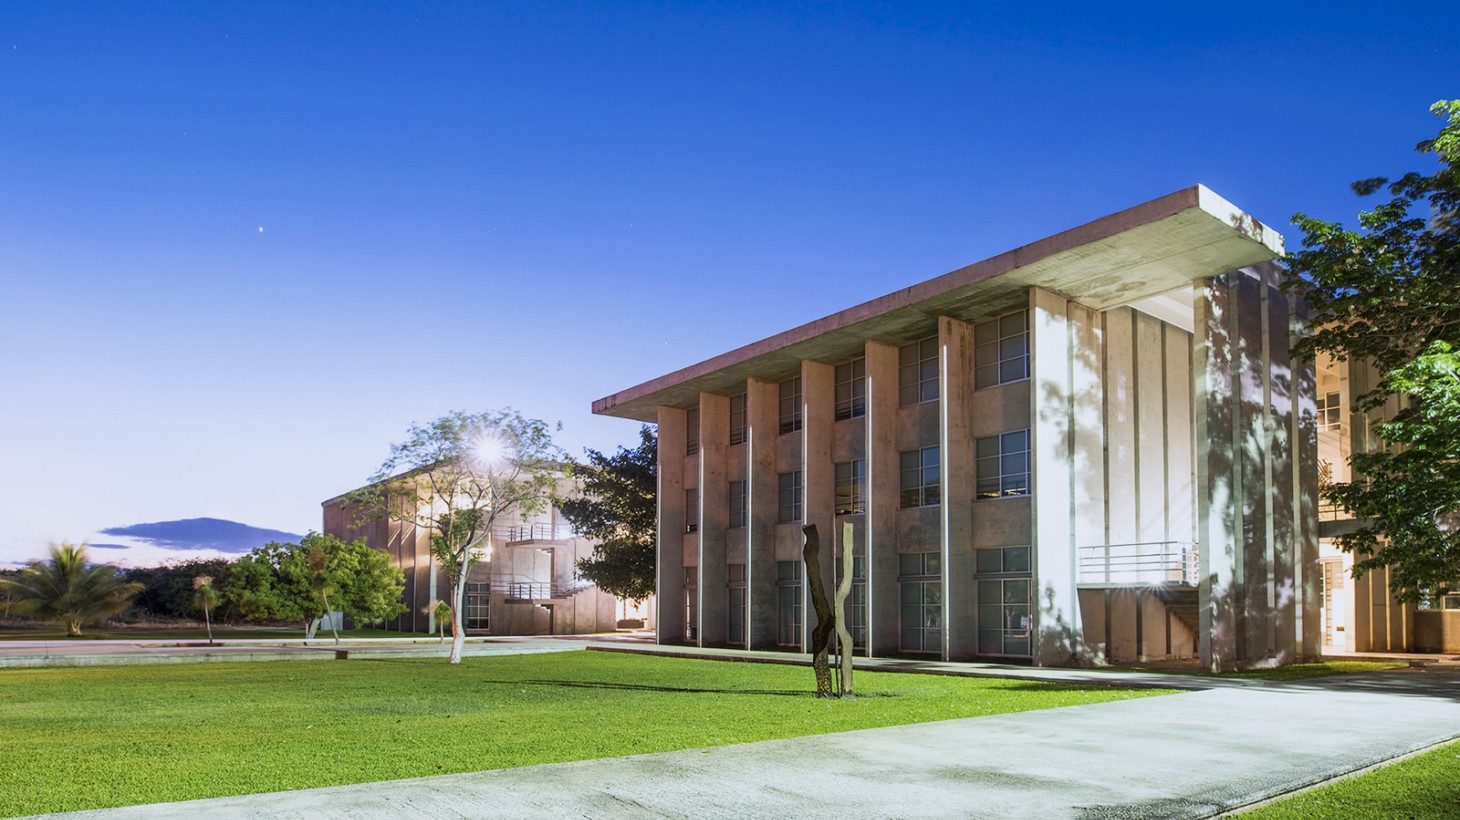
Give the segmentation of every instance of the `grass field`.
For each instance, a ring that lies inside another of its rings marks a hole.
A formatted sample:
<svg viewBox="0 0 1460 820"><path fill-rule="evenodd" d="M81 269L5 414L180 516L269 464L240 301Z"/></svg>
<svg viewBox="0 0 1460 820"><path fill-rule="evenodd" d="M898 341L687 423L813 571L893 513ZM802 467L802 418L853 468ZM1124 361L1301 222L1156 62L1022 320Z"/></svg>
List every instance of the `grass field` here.
<svg viewBox="0 0 1460 820"><path fill-rule="evenodd" d="M1452 743L1407 760L1287 799L1242 815L1243 820L1305 820L1327 818L1346 820L1353 818L1384 818L1388 820L1416 820L1460 817L1460 752L1460 743Z"/></svg>
<svg viewBox="0 0 1460 820"><path fill-rule="evenodd" d="M841 701L816 700L810 671L799 667L649 657L614 653L566 653L468 658L460 665L411 659L0 670L0 726L4 726L4 755L0 757L0 816L47 812L324 786L708 746L1150 696L1161 691L909 674L857 672L858 698Z"/></svg>
<svg viewBox="0 0 1460 820"><path fill-rule="evenodd" d="M0 627L0 640L20 640L82 642L94 640L125 640L146 641L171 640L206 641L209 635L203 627L129 627L119 628L87 627L81 637L67 636L63 628L52 624ZM263 640L286 639L303 639L304 628L246 627L224 627L214 626L213 633L214 640L233 639ZM368 628L341 631L341 638L398 638L402 639L436 637L425 633L411 633ZM333 635L327 628L317 632L316 640L333 640Z"/></svg>

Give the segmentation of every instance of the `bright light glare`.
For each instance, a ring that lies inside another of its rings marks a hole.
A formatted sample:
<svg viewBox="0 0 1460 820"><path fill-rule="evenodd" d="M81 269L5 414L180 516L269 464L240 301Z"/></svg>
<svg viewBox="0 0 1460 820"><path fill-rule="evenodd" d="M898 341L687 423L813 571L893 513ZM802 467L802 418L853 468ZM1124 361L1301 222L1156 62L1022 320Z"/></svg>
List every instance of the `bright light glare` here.
<svg viewBox="0 0 1460 820"><path fill-rule="evenodd" d="M501 467L506 462L508 455L508 449L501 437L490 431L483 431L475 436L469 447L467 455L472 462L481 469L489 471Z"/></svg>

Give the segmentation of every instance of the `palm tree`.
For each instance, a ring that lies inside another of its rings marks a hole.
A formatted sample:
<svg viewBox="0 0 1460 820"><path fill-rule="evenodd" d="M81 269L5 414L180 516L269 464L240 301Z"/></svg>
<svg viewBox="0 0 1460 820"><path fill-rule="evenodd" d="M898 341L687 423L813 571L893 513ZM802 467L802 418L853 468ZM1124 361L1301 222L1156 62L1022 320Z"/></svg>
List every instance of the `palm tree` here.
<svg viewBox="0 0 1460 820"><path fill-rule="evenodd" d="M194 598L194 605L201 609L205 616L209 644L212 645L213 641L211 630L211 609L215 606L218 599L218 594L212 586L213 578L207 575L200 575L193 578Z"/></svg>
<svg viewBox="0 0 1460 820"><path fill-rule="evenodd" d="M14 576L0 579L0 583L14 600L16 609L39 618L57 621L65 626L69 636L80 636L82 625L122 611L143 588L142 584L121 581L113 567L105 565L88 566L86 543L75 545L66 542L50 547L51 560L33 562Z"/></svg>

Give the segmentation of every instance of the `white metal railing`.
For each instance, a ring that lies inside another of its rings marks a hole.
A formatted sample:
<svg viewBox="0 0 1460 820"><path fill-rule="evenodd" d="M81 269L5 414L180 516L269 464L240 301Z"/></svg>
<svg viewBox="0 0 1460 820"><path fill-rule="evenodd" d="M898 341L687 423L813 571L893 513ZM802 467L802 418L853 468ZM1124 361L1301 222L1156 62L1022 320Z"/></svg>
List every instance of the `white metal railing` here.
<svg viewBox="0 0 1460 820"><path fill-rule="evenodd" d="M575 535L570 525L563 523L545 523L538 523L503 525L494 528L493 534L496 539L504 543L512 543L528 541L558 541L571 539Z"/></svg>
<svg viewBox="0 0 1460 820"><path fill-rule="evenodd" d="M1160 541L1081 546L1077 548L1077 584L1106 585L1180 583L1196 586L1199 582L1199 548L1194 542Z"/></svg>

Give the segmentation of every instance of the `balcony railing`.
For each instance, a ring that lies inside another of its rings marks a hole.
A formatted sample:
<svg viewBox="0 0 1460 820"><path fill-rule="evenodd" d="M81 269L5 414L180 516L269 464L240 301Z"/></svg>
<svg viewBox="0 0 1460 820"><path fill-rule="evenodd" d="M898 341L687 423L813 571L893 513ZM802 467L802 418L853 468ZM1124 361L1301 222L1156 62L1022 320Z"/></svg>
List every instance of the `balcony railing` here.
<svg viewBox="0 0 1460 820"><path fill-rule="evenodd" d="M505 543L512 543L530 541L555 541L568 540L574 537L571 526L566 524L534 523L530 524L507 525L494 528L493 533L496 538Z"/></svg>
<svg viewBox="0 0 1460 820"><path fill-rule="evenodd" d="M590 586L590 582L580 579L575 579L565 584L542 582L510 582L505 584L506 596L509 600L521 600L525 601L559 599L566 598Z"/></svg>
<svg viewBox="0 0 1460 820"><path fill-rule="evenodd" d="M1195 586L1199 583L1199 549L1195 543L1173 541L1081 546L1077 552L1077 583L1085 585L1127 585L1173 583Z"/></svg>

